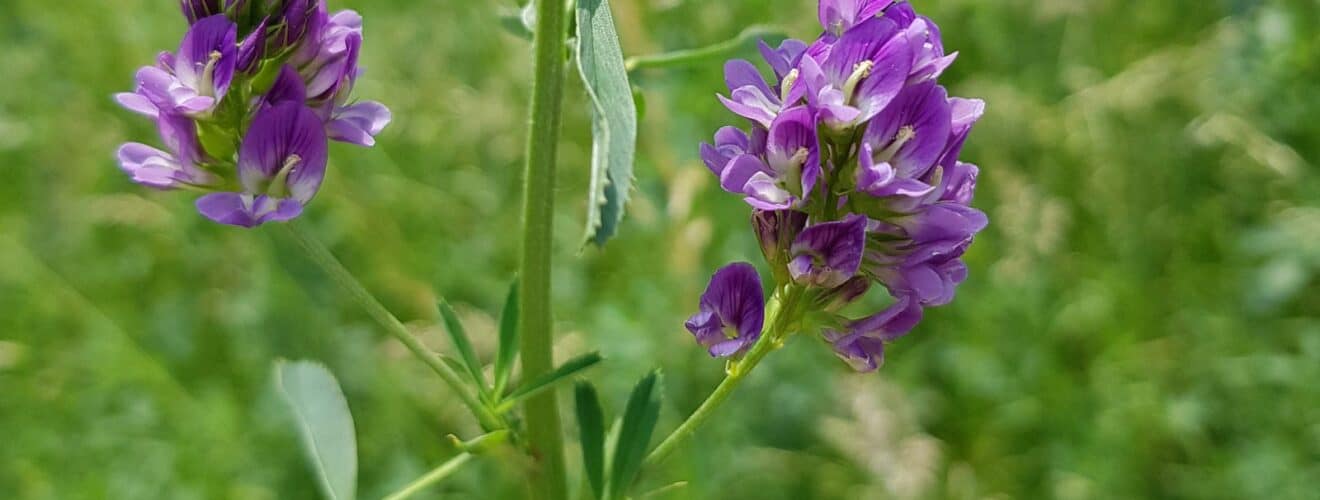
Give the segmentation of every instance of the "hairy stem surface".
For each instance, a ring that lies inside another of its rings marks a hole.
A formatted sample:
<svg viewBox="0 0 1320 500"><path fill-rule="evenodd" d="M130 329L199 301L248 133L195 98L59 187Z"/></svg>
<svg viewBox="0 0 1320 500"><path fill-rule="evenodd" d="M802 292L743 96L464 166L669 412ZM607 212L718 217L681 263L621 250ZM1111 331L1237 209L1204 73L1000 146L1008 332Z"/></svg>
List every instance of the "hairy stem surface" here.
<svg viewBox="0 0 1320 500"><path fill-rule="evenodd" d="M557 146L560 134L562 99L565 71L565 0L536 0L536 24L534 30L534 75L529 128L525 157L522 251L520 270L520 352L523 378L530 380L553 369L553 343L551 297L551 260L553 245L553 217ZM547 391L527 400L524 406L527 429L527 441L536 464L531 479L533 497L544 500L566 500L567 486L560 418L555 391Z"/></svg>

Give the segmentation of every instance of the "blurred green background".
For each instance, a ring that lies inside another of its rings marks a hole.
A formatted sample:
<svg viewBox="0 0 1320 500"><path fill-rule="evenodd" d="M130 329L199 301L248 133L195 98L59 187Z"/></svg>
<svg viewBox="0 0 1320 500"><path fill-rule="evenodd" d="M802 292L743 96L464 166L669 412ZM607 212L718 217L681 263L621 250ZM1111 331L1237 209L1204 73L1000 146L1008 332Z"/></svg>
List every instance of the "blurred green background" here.
<svg viewBox="0 0 1320 500"><path fill-rule="evenodd" d="M1312 0L1001 0L917 0L917 8L941 24L947 45L963 54L943 79L955 94L985 98L990 108L963 156L983 167L977 205L993 220L967 258L973 273L953 305L930 311L917 332L895 344L880 373L856 376L813 339L801 338L769 359L694 443L644 480L654 487L685 478L691 484L664 499L1320 498L1320 133L1320 4ZM112 153L122 141L156 142L152 124L115 106L109 95L130 88L135 68L175 45L186 27L173 0L1 0L0 5L0 471L0 497L22 499L316 499L316 487L269 377L273 359L321 359L340 377L357 422L363 498L379 498L447 458L449 432L471 437L476 428L447 390L308 264L275 226L249 232L208 223L193 212L189 194L151 192L131 184L116 168ZM332 8L354 8L366 15L365 67L357 96L385 101L397 115L375 149L335 146L328 181L305 220L384 302L439 350L448 349L432 304L440 294L455 302L489 356L495 312L516 266L520 163L531 65L527 43L497 28L514 2L331 0ZM723 89L720 60L702 66L636 74L646 97L635 198L620 236L604 251L578 252L591 141L583 91L575 80L568 89L557 219L556 296L559 358L599 347L610 361L590 374L617 411L631 383L656 364L667 373L661 433L692 411L723 374L681 328L711 272L727 261L760 259L742 202L723 194L697 158L697 143L733 119L713 97ZM730 38L754 22L779 26L800 38L816 35L814 2L807 0L614 0L625 51L632 55L700 46ZM486 463L465 469L425 498L515 498L523 482L517 470Z"/></svg>

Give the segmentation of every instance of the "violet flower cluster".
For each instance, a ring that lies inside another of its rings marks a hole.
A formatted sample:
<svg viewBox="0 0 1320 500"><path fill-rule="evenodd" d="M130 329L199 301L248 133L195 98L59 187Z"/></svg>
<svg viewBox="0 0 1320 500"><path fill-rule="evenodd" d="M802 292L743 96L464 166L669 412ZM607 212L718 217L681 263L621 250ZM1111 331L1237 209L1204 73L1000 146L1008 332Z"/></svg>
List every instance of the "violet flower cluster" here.
<svg viewBox="0 0 1320 500"><path fill-rule="evenodd" d="M162 190L182 189L205 193L195 204L201 214L218 223L246 227L296 218L316 194L325 176L329 139L369 147L391 119L390 111L379 102L349 100L356 81L362 72L357 62L362 42L362 18L351 9L330 14L324 0L181 0L181 9L190 26L176 52L161 52L155 64L138 70L134 91L115 95L121 106L155 120L164 150L138 143L127 143L118 150L119 165L136 183Z"/></svg>
<svg viewBox="0 0 1320 500"><path fill-rule="evenodd" d="M753 225L780 291L795 287L804 297L798 309L786 312L804 318L794 326L819 332L839 356L860 371L875 370L883 361L885 343L909 333L922 318L924 308L948 304L968 271L960 258L988 221L984 213L970 206L979 168L958 158L972 125L983 115L983 101L953 97L936 81L958 54L945 52L938 27L903 0L821 0L818 14L825 31L811 44L791 39L774 48L761 43L761 51L774 76L768 82L751 62L732 59L725 67L729 95L718 97L729 110L750 122L750 130L727 126L716 133L713 144L702 144L701 156L724 190L742 196L753 209ZM737 263L717 271L701 300L700 309L685 325L714 356L731 356L746 352L762 334L767 309L759 276L751 264ZM839 315L843 307L858 300L877 282L894 298L891 306L857 320Z"/></svg>

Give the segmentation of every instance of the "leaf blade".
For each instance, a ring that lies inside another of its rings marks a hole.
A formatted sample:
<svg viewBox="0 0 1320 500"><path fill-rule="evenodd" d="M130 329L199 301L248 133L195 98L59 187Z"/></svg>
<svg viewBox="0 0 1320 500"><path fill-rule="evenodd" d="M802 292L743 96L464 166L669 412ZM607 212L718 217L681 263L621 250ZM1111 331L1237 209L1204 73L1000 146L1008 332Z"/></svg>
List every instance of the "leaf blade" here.
<svg viewBox="0 0 1320 500"><path fill-rule="evenodd" d="M447 301L442 299L437 302L437 306L445 324L446 330L459 353L463 365L481 394L489 393L482 370L482 366L461 322L452 308Z"/></svg>
<svg viewBox="0 0 1320 500"><path fill-rule="evenodd" d="M553 371L522 384L507 397L503 399L497 409L497 413L502 413L511 410L518 402L552 388L565 381L571 377L593 366L603 360L599 353L592 352L572 359L561 365Z"/></svg>
<svg viewBox="0 0 1320 500"><path fill-rule="evenodd" d="M289 362L281 360L275 363L275 378L277 389L293 413L304 449L313 466L324 494L332 500L351 500L355 498L357 466L356 442L353 421L347 402L334 376L321 364L307 361Z"/></svg>
<svg viewBox="0 0 1320 500"><path fill-rule="evenodd" d="M587 220L584 243L602 246L615 235L622 220L632 184L637 132L637 110L622 51L607 0L578 0L576 8L577 59L579 72L592 105L593 153Z"/></svg>
<svg viewBox="0 0 1320 500"><path fill-rule="evenodd" d="M583 381L575 385L575 406L581 435L580 442L582 449L585 472L596 499L602 499L605 492L605 455L604 416L597 392L591 383Z"/></svg>
<svg viewBox="0 0 1320 500"><path fill-rule="evenodd" d="M658 419L661 401L661 375L659 370L655 370L642 379L635 387L629 399L620 429L612 463L608 498L622 498L637 475L650 442L651 437Z"/></svg>
<svg viewBox="0 0 1320 500"><path fill-rule="evenodd" d="M495 379L493 393L497 395L502 394L507 385L513 369L519 348L518 316L520 311L519 294L520 281L515 279L511 285L501 315L499 326L499 343L498 352L495 364Z"/></svg>

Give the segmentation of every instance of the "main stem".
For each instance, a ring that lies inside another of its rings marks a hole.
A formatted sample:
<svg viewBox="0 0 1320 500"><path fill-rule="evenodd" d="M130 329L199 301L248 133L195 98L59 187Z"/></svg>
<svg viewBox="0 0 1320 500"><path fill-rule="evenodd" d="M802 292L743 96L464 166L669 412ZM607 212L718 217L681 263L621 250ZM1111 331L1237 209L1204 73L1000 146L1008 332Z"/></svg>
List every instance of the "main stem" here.
<svg viewBox="0 0 1320 500"><path fill-rule="evenodd" d="M561 123L562 96L565 70L565 0L536 0L537 17L534 32L534 75L529 130L525 154L522 256L520 270L520 355L524 380L530 380L553 369L553 343L551 297L551 257L553 245L553 217L557 146ZM547 391L525 401L527 441L537 466L531 477L533 496L542 500L567 500L567 487L560 416L555 391Z"/></svg>
<svg viewBox="0 0 1320 500"><path fill-rule="evenodd" d="M492 430L508 427L499 418L480 402L476 395L470 392L460 376L435 353L428 349L351 274L318 239L304 229L298 221L284 225L292 237L303 249L308 257L324 271L338 287L356 301L384 330L406 346L411 353L434 371L454 391L477 418L483 427Z"/></svg>
<svg viewBox="0 0 1320 500"><path fill-rule="evenodd" d="M725 378L698 408L677 428L646 458L645 465L650 466L660 464L693 434L735 390L758 364L771 352L781 347L787 335L791 333L789 326L792 319L796 314L802 290L794 286L777 289L771 301L772 308L763 334L743 358L731 366Z"/></svg>

